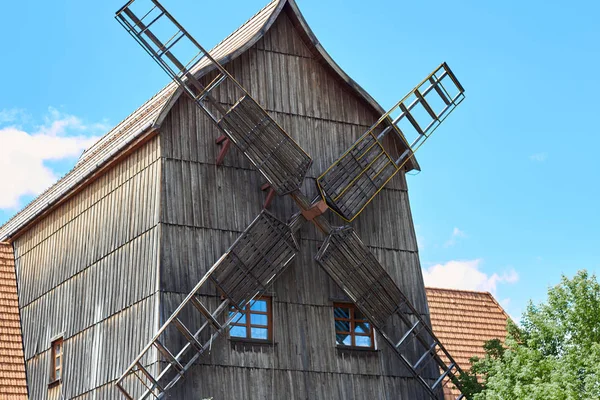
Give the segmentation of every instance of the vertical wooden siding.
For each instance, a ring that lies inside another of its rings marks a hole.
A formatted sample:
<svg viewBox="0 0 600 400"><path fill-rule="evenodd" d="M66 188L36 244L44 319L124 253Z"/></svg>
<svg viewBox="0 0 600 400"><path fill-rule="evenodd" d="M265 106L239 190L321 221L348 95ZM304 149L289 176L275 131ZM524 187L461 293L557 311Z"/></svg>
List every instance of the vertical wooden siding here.
<svg viewBox="0 0 600 400"><path fill-rule="evenodd" d="M158 224L160 169L159 139L155 137L31 228L14 243L19 284L19 304L21 312L28 381L31 397L35 399L72 398L84 393L90 393L118 377L156 330L158 246L160 234ZM64 335L64 361L63 384L56 388L48 389L51 338L59 334ZM118 398L114 388L110 385L109 398Z"/></svg>
<svg viewBox="0 0 600 400"><path fill-rule="evenodd" d="M207 365L192 370L192 376L179 385L173 396L179 398L200 397L259 399L276 398L307 399L422 398L422 393L388 349L369 354L341 353L335 348L332 302L343 295L313 260L323 237L311 226L305 226L300 233L301 254L274 286L275 346L242 352L223 337L214 343L212 352L199 361ZM259 188L264 181L239 152L232 148L221 167L214 164L220 148L214 142L219 133L212 123L186 98L181 97L163 123L160 136L163 168L161 214L162 237L160 255L161 321L165 320L191 288L261 210L264 194ZM318 62L296 31L286 14L282 13L269 32L252 48L226 67L315 160L303 188L309 196L316 195L315 178L357 139L379 116ZM428 313L414 230L404 176L397 176L353 224L361 237L370 247L424 316ZM297 209L289 198L277 198L270 211L285 221ZM231 88L224 86L215 96L223 102L231 102ZM342 221L330 215L331 221L338 226ZM214 291L208 290L204 295L215 296Z"/></svg>

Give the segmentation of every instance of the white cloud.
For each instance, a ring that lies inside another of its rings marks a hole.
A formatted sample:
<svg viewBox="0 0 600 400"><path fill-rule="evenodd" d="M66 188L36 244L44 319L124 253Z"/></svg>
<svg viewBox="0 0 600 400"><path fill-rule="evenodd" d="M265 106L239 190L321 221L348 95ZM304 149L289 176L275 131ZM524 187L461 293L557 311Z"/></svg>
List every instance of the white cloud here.
<svg viewBox="0 0 600 400"><path fill-rule="evenodd" d="M530 155L529 158L532 161L539 162L543 162L548 158L548 154L544 152L540 152L542 153L538 153Z"/></svg>
<svg viewBox="0 0 600 400"><path fill-rule="evenodd" d="M495 273L489 275L479 269L483 259L474 259L476 260L450 261L444 264L437 264L423 269L423 274L426 286L435 287L457 289L484 291L496 294L498 284L509 284L516 283L519 279L518 273L512 268L499 274Z"/></svg>
<svg viewBox="0 0 600 400"><path fill-rule="evenodd" d="M3 173L2 184L0 194L0 209L16 209L21 206L20 200L23 196L36 195L42 192L58 179L57 173L44 163L51 161L75 160L81 153L99 138L95 135L102 132L105 127L101 124L86 125L78 118L72 115L64 114L53 108L49 108L43 124L29 129L20 128L19 124L28 122L24 120L25 114L20 110L8 110L0 111L0 169Z"/></svg>
<svg viewBox="0 0 600 400"><path fill-rule="evenodd" d="M14 122L18 120L21 120L26 118L26 114L23 110L14 108L15 109L6 109L0 110L0 124L10 123Z"/></svg>
<svg viewBox="0 0 600 400"><path fill-rule="evenodd" d="M458 239L467 237L466 233L458 228L456 227L455 227L449 239L444 243L444 247L451 247L455 245L457 243Z"/></svg>

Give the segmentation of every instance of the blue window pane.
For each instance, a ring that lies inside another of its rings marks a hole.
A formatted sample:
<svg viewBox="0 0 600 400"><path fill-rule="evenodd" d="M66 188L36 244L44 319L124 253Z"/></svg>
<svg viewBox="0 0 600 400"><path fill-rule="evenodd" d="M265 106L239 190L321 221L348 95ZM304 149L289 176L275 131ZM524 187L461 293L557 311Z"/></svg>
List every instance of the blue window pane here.
<svg viewBox="0 0 600 400"><path fill-rule="evenodd" d="M356 336L355 339L356 346L361 347L371 347L371 338L367 336Z"/></svg>
<svg viewBox="0 0 600 400"><path fill-rule="evenodd" d="M337 334L336 337L336 343L339 345L343 345L350 346L351 344L351 336L349 335L341 334Z"/></svg>
<svg viewBox="0 0 600 400"><path fill-rule="evenodd" d="M230 332L230 336L233 337L247 338L247 332L246 327L236 326L232 326Z"/></svg>
<svg viewBox="0 0 600 400"><path fill-rule="evenodd" d="M350 317L350 309L348 308L336 307L334 310L334 314L336 318L340 318L349 319Z"/></svg>
<svg viewBox="0 0 600 400"><path fill-rule="evenodd" d="M264 326L268 325L268 322L267 315L259 314L251 314L251 324L254 325L264 325Z"/></svg>
<svg viewBox="0 0 600 400"><path fill-rule="evenodd" d="M268 338L268 330L264 328L252 328L251 331L251 338L256 339L260 339L267 340Z"/></svg>
<svg viewBox="0 0 600 400"><path fill-rule="evenodd" d="M335 326L336 332L350 332L350 322L348 321L335 321Z"/></svg>
<svg viewBox="0 0 600 400"><path fill-rule="evenodd" d="M370 327L369 323L367 323L359 322L355 324L355 328L354 332L357 333L366 333L364 334L370 333Z"/></svg>
<svg viewBox="0 0 600 400"><path fill-rule="evenodd" d="M267 301L265 300L256 300L251 306L251 310L253 311L257 311L266 312L267 310Z"/></svg>
<svg viewBox="0 0 600 400"><path fill-rule="evenodd" d="M247 315L239 313L241 314L236 315L232 321L232 323L243 324L247 323L246 322L246 316Z"/></svg>

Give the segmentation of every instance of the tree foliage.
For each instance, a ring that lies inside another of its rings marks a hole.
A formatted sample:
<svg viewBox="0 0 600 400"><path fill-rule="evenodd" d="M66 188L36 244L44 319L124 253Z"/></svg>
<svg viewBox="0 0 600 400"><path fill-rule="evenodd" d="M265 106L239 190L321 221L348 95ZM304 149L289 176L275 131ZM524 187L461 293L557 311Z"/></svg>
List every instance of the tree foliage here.
<svg viewBox="0 0 600 400"><path fill-rule="evenodd" d="M560 284L549 289L547 302L537 305L530 302L522 318L520 327L509 321L507 338L504 344L497 340L485 343L486 356L481 359L473 358L471 372L463 381L467 398L474 400L565 400L600 399L600 288L595 275L590 275L585 271L580 271L572 280L563 276Z"/></svg>

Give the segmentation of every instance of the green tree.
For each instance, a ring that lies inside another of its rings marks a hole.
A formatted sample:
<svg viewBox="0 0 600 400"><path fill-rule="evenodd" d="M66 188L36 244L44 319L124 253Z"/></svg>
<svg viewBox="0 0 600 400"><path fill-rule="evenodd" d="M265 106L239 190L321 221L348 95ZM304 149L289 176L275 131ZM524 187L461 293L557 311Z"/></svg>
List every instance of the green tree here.
<svg viewBox="0 0 600 400"><path fill-rule="evenodd" d="M600 286L595 275L589 275L587 271L579 271L572 280L563 276L560 284L549 289L547 302L537 305L530 302L523 315L520 328L509 320L507 337L503 346L499 340L486 343L486 356L482 359L472 358L472 368L469 375L464 382L468 399L477 400L586 400L600 399ZM479 376L479 383L473 378Z"/></svg>

